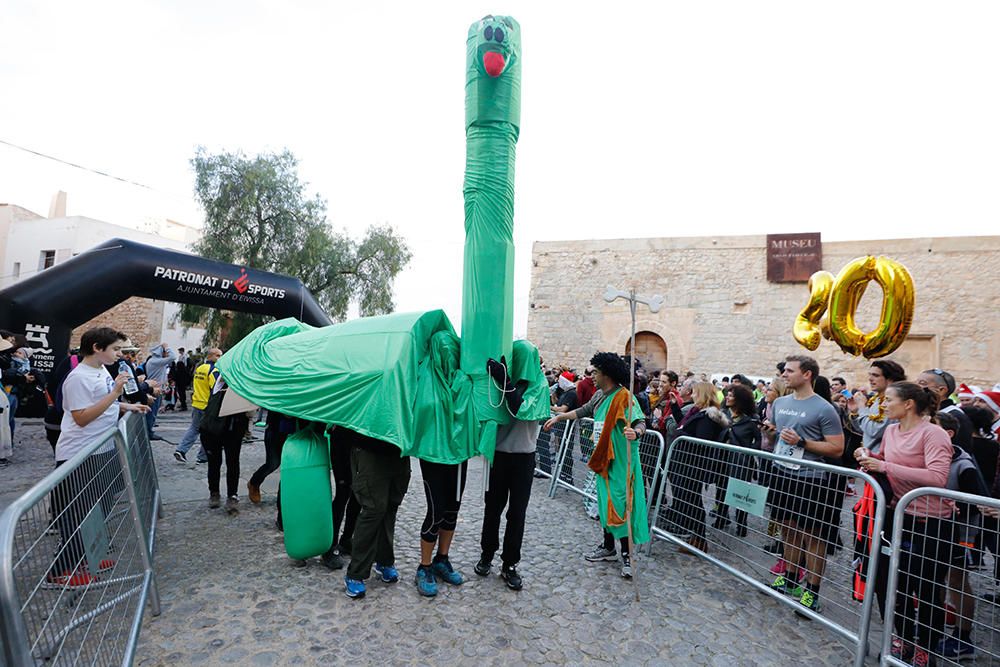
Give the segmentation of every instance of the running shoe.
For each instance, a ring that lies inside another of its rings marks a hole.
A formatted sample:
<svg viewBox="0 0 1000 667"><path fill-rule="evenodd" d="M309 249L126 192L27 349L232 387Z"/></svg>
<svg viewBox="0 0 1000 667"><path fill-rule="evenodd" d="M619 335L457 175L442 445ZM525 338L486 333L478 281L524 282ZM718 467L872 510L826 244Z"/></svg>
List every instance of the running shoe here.
<svg viewBox="0 0 1000 667"><path fill-rule="evenodd" d="M392 565L382 565L378 563L375 563L374 568L376 572L380 575L381 579L384 583L395 583L399 581L399 574L397 569Z"/></svg>
<svg viewBox="0 0 1000 667"><path fill-rule="evenodd" d="M817 593L807 588L803 589L798 602L804 607L818 613L820 610L820 602L818 593Z"/></svg>
<svg viewBox="0 0 1000 667"><path fill-rule="evenodd" d="M61 574L51 573L47 577L48 584L59 587L71 588L84 587L98 580L84 569L78 569L74 571L70 570L65 570Z"/></svg>
<svg viewBox="0 0 1000 667"><path fill-rule="evenodd" d="M630 557L629 555L623 555L622 558L621 577L628 579L632 579L633 573Z"/></svg>
<svg viewBox="0 0 1000 667"><path fill-rule="evenodd" d="M415 579L415 583L421 595L427 597L433 597L437 595L438 590L433 569L429 566L426 567L422 565L417 568Z"/></svg>
<svg viewBox="0 0 1000 667"><path fill-rule="evenodd" d="M484 577L489 575L491 568L492 558L488 558L484 553L474 567L474 572L479 576Z"/></svg>
<svg viewBox="0 0 1000 667"><path fill-rule="evenodd" d="M209 507L212 508L216 508L220 507L221 503L221 498L220 494L216 493L210 494Z"/></svg>
<svg viewBox="0 0 1000 667"><path fill-rule="evenodd" d="M458 586L464 583L464 577L454 569L447 557L437 556L433 562L432 567L435 576L452 585Z"/></svg>
<svg viewBox="0 0 1000 667"><path fill-rule="evenodd" d="M180 463L187 463L186 454L176 449L174 453L174 458Z"/></svg>
<svg viewBox="0 0 1000 667"><path fill-rule="evenodd" d="M603 546L603 544L598 546L589 554L585 556L585 560L592 562L601 562L608 561L613 562L618 560L617 553L614 548L609 549Z"/></svg>
<svg viewBox="0 0 1000 667"><path fill-rule="evenodd" d="M933 667L936 663L936 662L929 652L923 648L916 648L910 663L914 667Z"/></svg>
<svg viewBox="0 0 1000 667"><path fill-rule="evenodd" d="M350 578L349 576L345 575L345 593L349 598L356 599L364 597L366 593L366 586L364 581Z"/></svg>
<svg viewBox="0 0 1000 667"><path fill-rule="evenodd" d="M798 598L800 598L803 592L802 588L782 574L783 575L778 575L771 585L772 589L786 595Z"/></svg>
<svg viewBox="0 0 1000 667"><path fill-rule="evenodd" d="M909 662L913 655L913 645L903 641L900 637L893 637L890 647L890 656L898 660L905 662Z"/></svg>
<svg viewBox="0 0 1000 667"><path fill-rule="evenodd" d="M950 636L941 640L936 648L936 652L945 658L953 660L960 660L972 658L976 652L975 648L971 643L964 641L954 636Z"/></svg>
<svg viewBox="0 0 1000 667"><path fill-rule="evenodd" d="M238 504L239 500L237 496L233 495L228 497L225 506L226 511L231 515L239 514Z"/></svg>
<svg viewBox="0 0 1000 667"><path fill-rule="evenodd" d="M321 563L330 570L338 570L343 568L345 564L343 559L339 552L336 548L332 548L321 556Z"/></svg>
<svg viewBox="0 0 1000 667"><path fill-rule="evenodd" d="M518 591L522 589L523 585L522 579L516 569L516 565L507 565L503 565L499 576L504 580L508 588L512 590Z"/></svg>

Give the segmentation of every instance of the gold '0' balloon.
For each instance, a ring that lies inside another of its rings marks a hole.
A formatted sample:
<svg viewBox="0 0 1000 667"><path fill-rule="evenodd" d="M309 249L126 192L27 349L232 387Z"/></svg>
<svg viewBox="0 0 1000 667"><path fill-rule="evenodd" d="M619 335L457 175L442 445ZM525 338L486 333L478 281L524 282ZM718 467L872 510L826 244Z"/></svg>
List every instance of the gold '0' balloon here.
<svg viewBox="0 0 1000 667"><path fill-rule="evenodd" d="M845 353L870 359L886 356L896 350L904 341L912 323L915 301L915 292L912 277L904 265L885 257L866 256L854 259L846 265L832 282L832 287L826 288L828 272L817 272L809 280L810 298L806 306L796 319L792 334L799 343L811 350L818 348L820 334L835 341ZM884 291L879 325L871 332L862 332L855 323L855 313L868 284L872 280L876 281ZM827 309L827 317L822 316Z"/></svg>
<svg viewBox="0 0 1000 667"><path fill-rule="evenodd" d="M822 319L826 310L834 280L833 274L826 271L818 271L811 276L808 282L808 288L810 292L809 301L797 317L793 327L793 335L799 344L812 351L818 348L822 333Z"/></svg>

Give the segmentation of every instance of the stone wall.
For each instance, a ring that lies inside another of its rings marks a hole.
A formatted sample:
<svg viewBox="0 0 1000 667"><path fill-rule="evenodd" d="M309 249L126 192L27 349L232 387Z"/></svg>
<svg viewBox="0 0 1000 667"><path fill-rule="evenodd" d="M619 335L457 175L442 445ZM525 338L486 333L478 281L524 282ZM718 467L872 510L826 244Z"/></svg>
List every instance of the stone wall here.
<svg viewBox="0 0 1000 667"><path fill-rule="evenodd" d="M150 348L160 343L164 324L164 302L145 298L133 297L74 329L71 338L71 347L78 347L82 333L93 327L107 326L120 330L128 336L133 343L141 348L140 354L143 359Z"/></svg>
<svg viewBox="0 0 1000 667"><path fill-rule="evenodd" d="M597 349L624 352L629 333L629 314L625 301L606 304L601 297L607 285L665 296L666 306L655 316L640 304L637 330L657 333L667 345L668 367L680 371L771 376L776 362L788 354L809 353L791 338L793 321L808 299L807 285L769 283L766 279L765 236L744 236L541 242L534 243L527 337L537 344L546 362L581 368ZM912 373L937 366L953 372L960 381L992 385L1000 378L1000 236L987 236L823 243L823 268L836 274L850 259L867 254L886 255L906 265L916 284L916 312L908 340L892 356ZM852 382L863 383L869 362L843 354L834 343L825 340L814 354L826 376L843 375ZM881 289L871 282L859 308L858 323L863 330L874 329L881 305Z"/></svg>

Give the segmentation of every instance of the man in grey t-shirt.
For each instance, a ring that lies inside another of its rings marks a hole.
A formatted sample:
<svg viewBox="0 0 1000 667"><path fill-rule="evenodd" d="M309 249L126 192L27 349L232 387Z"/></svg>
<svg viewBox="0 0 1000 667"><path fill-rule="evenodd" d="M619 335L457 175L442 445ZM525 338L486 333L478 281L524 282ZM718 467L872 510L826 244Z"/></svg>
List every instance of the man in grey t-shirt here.
<svg viewBox="0 0 1000 667"><path fill-rule="evenodd" d="M785 573L779 574L772 584L773 589L799 598L800 605L819 612L819 590L825 565L827 544L832 539L839 525L840 507L837 480L826 473L803 465L797 461L821 461L825 458L838 458L843 454L844 436L838 413L832 405L814 393L813 384L820 368L813 358L803 355L787 356L782 376L794 394L777 399L773 406L774 424L764 423L776 436L774 452L789 458L775 462L770 501L772 519L781 524ZM804 555L806 564L804 586L799 585L799 565Z"/></svg>

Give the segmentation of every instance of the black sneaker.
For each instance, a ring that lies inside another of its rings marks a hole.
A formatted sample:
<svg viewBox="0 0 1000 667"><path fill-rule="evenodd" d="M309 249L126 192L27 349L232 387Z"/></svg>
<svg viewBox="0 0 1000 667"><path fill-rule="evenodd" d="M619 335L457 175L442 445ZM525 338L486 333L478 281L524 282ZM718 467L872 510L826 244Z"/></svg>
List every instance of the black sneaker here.
<svg viewBox="0 0 1000 667"><path fill-rule="evenodd" d="M322 564L331 570L338 570L343 568L345 564L343 559L338 549L334 548L322 555L321 560Z"/></svg>
<svg viewBox="0 0 1000 667"><path fill-rule="evenodd" d="M9 466L9 460L6 458L0 458L0 468Z"/></svg>
<svg viewBox="0 0 1000 667"><path fill-rule="evenodd" d="M474 572L479 576L483 577L488 576L491 570L491 566L492 558L488 558L484 553L474 567ZM502 572L500 576L503 576Z"/></svg>
<svg viewBox="0 0 1000 667"><path fill-rule="evenodd" d="M178 450L175 450L174 455L175 460L181 463L187 463L186 454Z"/></svg>
<svg viewBox="0 0 1000 667"><path fill-rule="evenodd" d="M516 565L509 565L504 564L499 575L505 582L508 588L517 591L521 590L523 586L522 578L518 573L516 569Z"/></svg>

